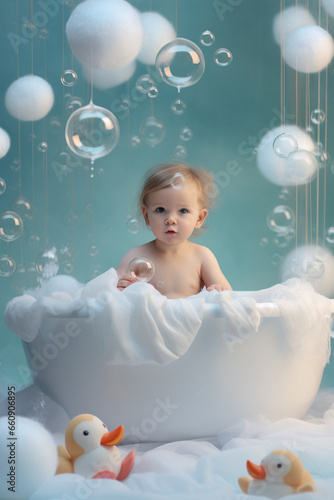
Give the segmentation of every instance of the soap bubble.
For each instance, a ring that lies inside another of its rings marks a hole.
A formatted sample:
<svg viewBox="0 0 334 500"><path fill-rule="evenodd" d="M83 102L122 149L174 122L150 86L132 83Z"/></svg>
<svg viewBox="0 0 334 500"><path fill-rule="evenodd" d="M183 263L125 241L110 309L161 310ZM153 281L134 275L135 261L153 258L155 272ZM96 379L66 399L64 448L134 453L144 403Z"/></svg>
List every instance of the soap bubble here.
<svg viewBox="0 0 334 500"><path fill-rule="evenodd" d="M281 205L274 208L267 216L267 224L270 229L277 233L281 232L285 232L294 225L295 221L295 217L293 212L290 207Z"/></svg>
<svg viewBox="0 0 334 500"><path fill-rule="evenodd" d="M315 258L309 258L311 259L307 259L307 261L303 263L306 274L311 278L320 278L324 273L324 263L322 260Z"/></svg>
<svg viewBox="0 0 334 500"><path fill-rule="evenodd" d="M62 127L61 121L59 117L57 117L55 116L50 118L48 123L50 132L54 135L60 134Z"/></svg>
<svg viewBox="0 0 334 500"><path fill-rule="evenodd" d="M11 162L10 167L10 169L13 171L19 171L21 167L21 163L20 160L16 159L15 159Z"/></svg>
<svg viewBox="0 0 334 500"><path fill-rule="evenodd" d="M259 244L262 248L263 247L267 246L268 242L268 239L264 237L262 238L261 239Z"/></svg>
<svg viewBox="0 0 334 500"><path fill-rule="evenodd" d="M136 135L135 135L131 137L131 145L134 149L135 148L139 146L141 142L140 137L139 137Z"/></svg>
<svg viewBox="0 0 334 500"><path fill-rule="evenodd" d="M325 120L326 116L324 111L320 109L316 109L311 112L311 120L313 123L318 125L323 123Z"/></svg>
<svg viewBox="0 0 334 500"><path fill-rule="evenodd" d="M147 94L150 89L154 84L155 83L153 77L149 74L144 74L139 77L136 82L136 88L142 93Z"/></svg>
<svg viewBox="0 0 334 500"><path fill-rule="evenodd" d="M279 199L284 200L286 201L290 199L291 195L290 190L287 188L282 188L278 196Z"/></svg>
<svg viewBox="0 0 334 500"><path fill-rule="evenodd" d="M0 277L10 277L15 271L16 266L15 262L13 258L7 255L1 255L0 258Z"/></svg>
<svg viewBox="0 0 334 500"><path fill-rule="evenodd" d="M179 144L178 146L177 144L174 150L174 155L177 159L182 160L184 160L187 156L187 150L184 145Z"/></svg>
<svg viewBox="0 0 334 500"><path fill-rule="evenodd" d="M19 195L14 201L12 207L14 212L19 214L20 215L22 219L27 219L31 220L33 217L35 212L34 208L32 204L27 198L22 195Z"/></svg>
<svg viewBox="0 0 334 500"><path fill-rule="evenodd" d="M38 273L42 275L42 279L48 279L56 275L59 269L59 265L57 256L57 252L55 247L50 247L52 248L47 249L40 253L36 260L36 269Z"/></svg>
<svg viewBox="0 0 334 500"><path fill-rule="evenodd" d="M176 99L172 102L171 107L171 109L174 114L177 115L181 115L185 112L186 106L186 104L180 99Z"/></svg>
<svg viewBox="0 0 334 500"><path fill-rule="evenodd" d="M178 190L182 189L185 185L185 181L184 176L180 173L178 172L174 174L171 180L171 185L174 189Z"/></svg>
<svg viewBox="0 0 334 500"><path fill-rule="evenodd" d="M136 257L129 262L128 269L131 277L136 279L140 281L147 282L151 280L155 272L155 267L152 261L145 257Z"/></svg>
<svg viewBox="0 0 334 500"><path fill-rule="evenodd" d="M118 143L120 131L117 119L109 110L95 105L91 102L90 104L75 111L70 117L66 124L65 135L68 146L78 156L89 159L93 162L95 159L103 157L112 151Z"/></svg>
<svg viewBox="0 0 334 500"><path fill-rule="evenodd" d="M189 40L181 38L176 38L176 39L166 44L159 52L156 59L156 66L164 82L172 86L176 87L179 92L181 88L193 85L202 77L205 67L205 62L203 54L199 47L196 44Z"/></svg>
<svg viewBox="0 0 334 500"><path fill-rule="evenodd" d="M72 263L70 262L65 262L63 268L65 273L67 274L71 274L73 272L74 268Z"/></svg>
<svg viewBox="0 0 334 500"><path fill-rule="evenodd" d="M156 86L152 86L148 91L147 94L149 98L156 98L158 96L159 92L157 87Z"/></svg>
<svg viewBox="0 0 334 500"><path fill-rule="evenodd" d="M274 151L279 157L283 158L287 158L290 154L298 149L298 145L296 139L290 134L284 133L283 131L283 133L276 137L273 143L273 147Z"/></svg>
<svg viewBox="0 0 334 500"><path fill-rule="evenodd" d="M215 52L214 56L214 60L217 65L221 66L225 66L229 65L232 61L233 60L233 56L231 52L227 49L225 48L220 48Z"/></svg>
<svg viewBox="0 0 334 500"><path fill-rule="evenodd" d="M149 117L142 122L140 126L139 131L145 143L152 147L154 147L163 141L166 135L164 124L153 116Z"/></svg>
<svg viewBox="0 0 334 500"><path fill-rule="evenodd" d="M295 182L298 184L310 182L316 173L318 168L318 163L316 158L310 151L304 150L296 150L290 154L286 160L285 169L285 174L288 180Z"/></svg>
<svg viewBox="0 0 334 500"><path fill-rule="evenodd" d="M73 113L79 109L83 107L83 99L82 99L79 97L69 95L66 100L65 104L65 108L69 113Z"/></svg>
<svg viewBox="0 0 334 500"><path fill-rule="evenodd" d="M72 86L76 84L78 79L77 73L73 70L69 69L64 71L61 77L61 83L65 86Z"/></svg>
<svg viewBox="0 0 334 500"><path fill-rule="evenodd" d="M10 242L15 240L21 236L23 232L23 222L21 218L17 213L10 211L5 211L0 217L0 239L7 242Z"/></svg>
<svg viewBox="0 0 334 500"><path fill-rule="evenodd" d="M186 142L190 141L192 139L193 135L193 133L189 127L186 126L181 130L180 135L180 139Z"/></svg>
<svg viewBox="0 0 334 500"><path fill-rule="evenodd" d="M36 268L36 263L29 263L27 264L22 264L17 267L16 271L13 275L11 285L13 289L20 293L30 289L38 287L39 284L38 279L38 274Z"/></svg>
<svg viewBox="0 0 334 500"><path fill-rule="evenodd" d="M331 245L334 245L334 227L330 227L327 231L326 237L326 241Z"/></svg>
<svg viewBox="0 0 334 500"><path fill-rule="evenodd" d="M38 150L43 153L45 153L47 151L48 147L47 143L43 141L44 142L39 143L38 146Z"/></svg>
<svg viewBox="0 0 334 500"><path fill-rule="evenodd" d="M4 179L0 178L0 195L1 195L5 192L6 188L6 183Z"/></svg>
<svg viewBox="0 0 334 500"><path fill-rule="evenodd" d="M99 251L99 250L96 245L92 245L90 248L89 252L90 256L95 257L98 255Z"/></svg>
<svg viewBox="0 0 334 500"><path fill-rule="evenodd" d="M274 253L273 255L272 253L272 263L275 267L276 266L282 261L282 255L278 253Z"/></svg>
<svg viewBox="0 0 334 500"><path fill-rule="evenodd" d="M289 243L290 238L289 237L288 232L278 232L273 239L273 243L276 247L281 248L282 248L286 247Z"/></svg>
<svg viewBox="0 0 334 500"><path fill-rule="evenodd" d="M201 34L200 39L201 43L205 46L210 46L214 44L215 38L214 34L210 31L208 29Z"/></svg>
<svg viewBox="0 0 334 500"><path fill-rule="evenodd" d="M46 40L48 38L49 34L49 30L47 28L43 28L39 30L39 38L43 39L41 40Z"/></svg>
<svg viewBox="0 0 334 500"><path fill-rule="evenodd" d="M141 227L141 223L135 218L129 218L126 224L127 230L129 233L133 234L137 234L139 231Z"/></svg>

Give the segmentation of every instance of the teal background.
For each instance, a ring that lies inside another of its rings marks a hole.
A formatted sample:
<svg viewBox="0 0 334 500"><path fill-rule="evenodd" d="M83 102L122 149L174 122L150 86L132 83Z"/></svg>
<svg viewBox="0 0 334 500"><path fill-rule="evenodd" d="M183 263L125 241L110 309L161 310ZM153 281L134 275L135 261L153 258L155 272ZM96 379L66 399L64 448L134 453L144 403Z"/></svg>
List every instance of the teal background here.
<svg viewBox="0 0 334 500"><path fill-rule="evenodd" d="M209 170L215 177L220 198L219 204L209 217L209 231L195 241L207 246L215 253L222 269L235 290L255 290L271 286L281 281L279 261L295 246L294 239L285 249L276 248L272 241L274 235L266 225L267 214L283 201L279 198L281 188L270 183L257 171L254 150L262 137L269 129L280 124L281 102L281 66L280 51L272 36L272 19L280 9L280 0L254 0L134 0L130 2L142 12L152 9L158 11L177 26L177 35L191 40L201 47L206 61L205 73L197 84L181 91L180 97L188 106L183 116L175 116L170 109L172 101L177 98L177 90L160 81L155 70L138 63L135 74L128 83L106 91L93 90L95 104L111 109L119 120L121 135L118 147L107 156L96 161L94 182L89 178L89 162L75 157L65 173L60 173L56 162L61 151L68 151L64 136L65 125L70 114L66 109L69 94L80 97L85 105L90 99L90 86L83 77L80 64L71 53L65 34L65 24L77 2L71 0L63 5L57 0L58 9L28 38L23 36L24 25L31 19L31 15L43 10L44 0L20 0L8 2L2 0L0 25L1 49L0 109L1 125L10 135L12 142L10 151L0 162L0 176L6 181L7 189L0 197L0 213L11 209L14 201L20 193L20 175L9 167L21 149L21 193L33 203L35 211L32 220L24 219L24 233L21 238L8 244L0 240L0 253L12 256L18 265L32 263L32 269L38 255L51 244L56 246L60 259L60 274L64 274L66 263L71 262L73 270L70 274L83 283L117 264L126 251L153 238L144 225L136 235L128 232L127 219L136 216L136 197L143 174L154 164L175 159L174 151L177 144L183 144L188 151L186 162ZM4 105L4 96L7 88L18 76L33 73L47 79L55 92L55 105L46 118L32 124L21 122L19 143L18 121L9 115ZM6 327L1 317L0 351L1 387L7 379L19 385L29 382L21 341ZM137 148L131 147L131 136L138 135L141 122L151 114L152 107L155 116L165 124L166 136L162 143L153 148L142 142ZM1 311L11 298L20 293L17 287L30 284L28 278L16 272L11 278L0 278ZM135 87L137 78L148 71L155 77L159 95L152 101L146 96L138 102ZM295 72L286 67L285 89L287 122L295 123ZM333 177L328 161L327 172L326 228L334 224ZM332 151L333 111L332 107L333 68L333 63L328 68L328 152ZM214 63L214 52L221 47L228 48L234 56L230 66L220 67ZM74 69L78 75L78 83L72 87L63 87L60 78L65 69ZM305 188L300 188L298 194L299 227L303 227L305 196ZM303 94L305 86L305 77L300 76L299 125L304 126ZM200 35L207 29L215 34L215 43L208 48L200 44ZM311 75L311 109L317 108L317 75ZM193 139L185 144L178 137L184 125L193 130ZM333 366L327 366L322 386L333 386ZM129 95L131 104L129 112L120 108L120 100ZM322 221L325 208L322 195L320 205L320 237L323 233ZM295 190L291 189L291 199L285 203L295 210ZM38 151L38 144L44 140L48 145L47 154ZM70 258L62 257L60 250L65 246L70 249ZM321 82L322 104L325 97L325 82L323 71ZM311 3L312 14L318 17L317 2ZM11 42L19 34L19 53ZM304 243L304 234L297 232L297 243ZM48 31L47 39L43 39L40 32L45 27ZM97 246L98 254L91 256L91 245ZM260 246L261 238L268 238L267 246ZM333 22L329 19L329 31L334 35ZM286 7L295 4L294 0L286 1ZM325 172L323 168L319 179L323 182Z"/></svg>

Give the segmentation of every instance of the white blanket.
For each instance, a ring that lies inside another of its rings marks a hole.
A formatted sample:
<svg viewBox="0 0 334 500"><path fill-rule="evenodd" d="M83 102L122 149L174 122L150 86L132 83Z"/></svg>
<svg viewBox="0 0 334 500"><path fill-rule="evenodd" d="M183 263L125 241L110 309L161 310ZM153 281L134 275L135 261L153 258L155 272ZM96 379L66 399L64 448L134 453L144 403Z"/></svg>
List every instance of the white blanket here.
<svg viewBox="0 0 334 500"><path fill-rule="evenodd" d="M31 496L30 500L71 500L82 498L93 500L160 500L171 497L175 500L253 500L266 497L245 496L238 487L237 479L241 476L248 476L245 463L248 459L258 464L267 454L276 449L289 449L301 459L305 468L312 474L317 492L286 496L285 500L329 500L333 498L334 484L334 392L320 394L312 410L303 420L285 419L275 423L261 422L241 422L233 428L224 431L215 442L201 441L183 441L165 444L157 447L151 445L137 446L135 467L129 477L123 483L112 480L86 480L76 475L61 475L48 480ZM121 453L127 454L133 446L120 447Z"/></svg>
<svg viewBox="0 0 334 500"><path fill-rule="evenodd" d="M5 312L5 320L8 326L27 343L34 340L45 316L80 317L93 324L98 344L104 354L106 362L114 364L168 363L182 356L190 347L201 325L207 303L218 304L225 322L224 333L228 342L236 327L247 334L258 330L260 315L256 308L256 301L250 297L236 298L229 292L203 291L197 295L182 299L168 299L157 291L152 285L141 282L135 283L121 292L117 288L117 272L112 268L83 286L71 278L59 276L51 279L39 289L28 291L25 295L15 298L8 303Z"/></svg>

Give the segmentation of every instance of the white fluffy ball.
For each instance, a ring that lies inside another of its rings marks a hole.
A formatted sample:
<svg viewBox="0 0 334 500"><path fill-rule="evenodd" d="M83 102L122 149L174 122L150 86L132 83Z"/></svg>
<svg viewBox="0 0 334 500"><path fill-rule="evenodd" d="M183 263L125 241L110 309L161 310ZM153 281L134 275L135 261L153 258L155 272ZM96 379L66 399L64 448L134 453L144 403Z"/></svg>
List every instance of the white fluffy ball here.
<svg viewBox="0 0 334 500"><path fill-rule="evenodd" d="M306 180L302 178L298 179L290 176L288 170L290 161L289 157L281 157L276 154L274 150L274 140L283 133L295 139L298 150L305 150L311 152L315 149L315 145L311 137L303 130L295 125L286 125L277 127L269 131L261 140L257 149L257 164L260 171L264 177L273 183L281 186L296 185L304 184L310 180L316 172L317 166L316 162L312 165L313 169Z"/></svg>
<svg viewBox="0 0 334 500"><path fill-rule="evenodd" d="M329 15L329 16L334 17L334 0L322 0L322 5L325 10L326 10Z"/></svg>
<svg viewBox="0 0 334 500"><path fill-rule="evenodd" d="M137 57L137 60L145 64L151 65L155 64L156 56L162 47L176 38L176 32L173 25L165 18L160 14L156 12L146 12L141 14L141 17L144 29L144 43Z"/></svg>
<svg viewBox="0 0 334 500"><path fill-rule="evenodd" d="M4 129L0 128L0 158L3 158L7 153L10 148L10 142L11 144L10 137L6 131Z"/></svg>
<svg viewBox="0 0 334 500"><path fill-rule="evenodd" d="M35 121L44 118L50 111L54 103L54 95L53 90L49 83L41 77L30 74L22 77L13 82L6 91L5 98L5 104L8 111L14 117L23 121Z"/></svg>
<svg viewBox="0 0 334 500"><path fill-rule="evenodd" d="M133 75L135 71L136 67L136 62L135 60L121 68L113 70L104 70L92 69L93 76L93 86L101 90L109 89L110 88L115 87L129 80ZM91 69L83 65L83 76L89 83L91 79Z"/></svg>
<svg viewBox="0 0 334 500"><path fill-rule="evenodd" d="M84 65L102 70L119 69L135 59L142 45L144 37L144 32L140 14L137 10L124 0L85 0L74 9L66 25L66 34L73 53Z"/></svg>
<svg viewBox="0 0 334 500"><path fill-rule="evenodd" d="M18 499L22 500L30 497L45 481L54 476L57 466L58 461L57 448L52 436L43 426L36 421L23 417L15 416L15 425L14 436L8 435L8 418L4 417L0 418L0 496L1 500ZM15 492L7 489L12 486L15 487ZM16 441L10 438L17 437ZM11 473L13 476L6 476ZM8 483L8 481L12 480L12 483Z"/></svg>
<svg viewBox="0 0 334 500"><path fill-rule="evenodd" d="M304 25L315 25L317 24L315 20L308 10L300 6L292 6L279 13L274 17L273 26L273 33L276 43L280 45L282 40L282 34L284 38L297 28Z"/></svg>
<svg viewBox="0 0 334 500"><path fill-rule="evenodd" d="M303 73L312 73L321 71L329 65L334 55L334 45L332 37L328 32L319 26L307 25L300 27L293 31L286 37L285 44L284 57L287 64L294 69Z"/></svg>
<svg viewBox="0 0 334 500"><path fill-rule="evenodd" d="M310 245L304 245L292 250L285 258L282 265L282 279L285 280L294 277L299 277L309 282L317 292L328 297L334 296L334 282L333 278L334 274L334 255L328 250L320 246Z"/></svg>

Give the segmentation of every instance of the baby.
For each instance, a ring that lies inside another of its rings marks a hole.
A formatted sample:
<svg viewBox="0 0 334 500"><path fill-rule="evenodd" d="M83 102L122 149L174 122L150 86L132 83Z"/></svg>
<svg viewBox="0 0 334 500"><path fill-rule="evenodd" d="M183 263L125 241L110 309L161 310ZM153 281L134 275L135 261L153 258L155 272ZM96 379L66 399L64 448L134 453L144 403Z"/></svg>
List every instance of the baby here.
<svg viewBox="0 0 334 500"><path fill-rule="evenodd" d="M205 284L207 291L218 290L216 291L230 290L231 286L223 274L213 253L206 247L188 241L194 230L201 227L208 213L208 208L213 206L215 195L214 183L211 175L204 170L194 169L182 164L171 164L167 163L152 168L148 173L139 198L139 204L146 223L151 229L155 237L153 241L133 248L122 258L118 266L117 271L119 278L117 288L121 291L138 280L131 277L128 270L129 262L136 257L147 257L155 264L155 274L149 282L162 294L171 299L191 296L200 292Z"/></svg>

